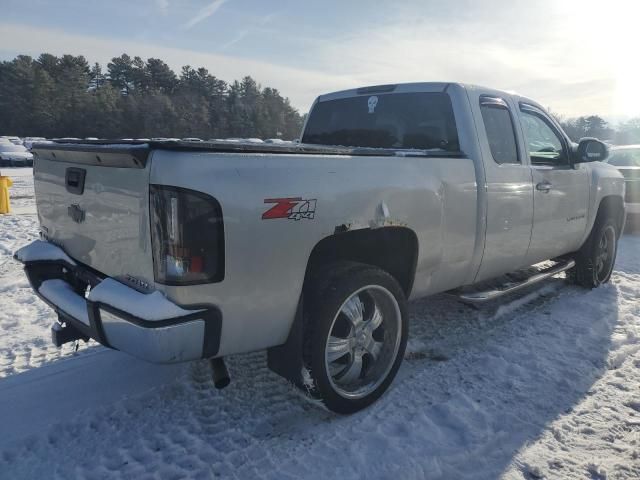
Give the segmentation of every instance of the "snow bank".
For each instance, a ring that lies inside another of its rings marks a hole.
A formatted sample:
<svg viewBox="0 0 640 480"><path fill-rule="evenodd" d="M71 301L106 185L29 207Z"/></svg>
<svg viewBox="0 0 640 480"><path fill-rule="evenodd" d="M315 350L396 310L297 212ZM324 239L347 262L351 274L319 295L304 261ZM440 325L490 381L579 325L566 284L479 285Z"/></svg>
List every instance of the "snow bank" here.
<svg viewBox="0 0 640 480"><path fill-rule="evenodd" d="M24 263L38 261L64 261L72 265L76 264L60 247L48 242L40 240L35 240L32 243L21 248L15 252L14 257L18 260Z"/></svg>
<svg viewBox="0 0 640 480"><path fill-rule="evenodd" d="M194 313L194 310L185 310L171 302L160 292L156 291L150 294L144 294L136 291L111 278L107 278L94 288L90 292L88 299L94 302L100 302L130 313L135 316L142 319L152 321L159 321L182 316Z"/></svg>

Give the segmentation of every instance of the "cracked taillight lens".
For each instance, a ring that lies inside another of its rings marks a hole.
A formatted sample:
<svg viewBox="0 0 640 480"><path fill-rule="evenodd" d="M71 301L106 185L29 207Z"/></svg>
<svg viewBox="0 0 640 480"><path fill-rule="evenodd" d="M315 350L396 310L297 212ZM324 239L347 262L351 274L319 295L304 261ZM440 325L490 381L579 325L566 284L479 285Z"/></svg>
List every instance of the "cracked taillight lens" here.
<svg viewBox="0 0 640 480"><path fill-rule="evenodd" d="M204 193L177 187L157 185L150 185L150 216L155 282L168 285L183 285L220 282L224 277L224 234L221 208L216 199Z"/></svg>

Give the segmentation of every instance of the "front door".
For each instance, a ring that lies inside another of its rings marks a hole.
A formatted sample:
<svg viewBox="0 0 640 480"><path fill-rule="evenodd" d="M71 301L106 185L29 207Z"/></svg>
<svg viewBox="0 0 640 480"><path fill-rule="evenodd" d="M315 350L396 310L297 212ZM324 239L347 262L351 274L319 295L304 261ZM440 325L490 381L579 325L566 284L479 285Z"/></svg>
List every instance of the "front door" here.
<svg viewBox="0 0 640 480"><path fill-rule="evenodd" d="M569 146L565 137L551 119L542 110L530 105L521 104L519 115L530 157L534 189L534 216L531 242L527 256L527 263L531 264L575 251L579 248L587 225L587 210L589 202L589 178L587 170L581 165L572 166L569 156Z"/></svg>

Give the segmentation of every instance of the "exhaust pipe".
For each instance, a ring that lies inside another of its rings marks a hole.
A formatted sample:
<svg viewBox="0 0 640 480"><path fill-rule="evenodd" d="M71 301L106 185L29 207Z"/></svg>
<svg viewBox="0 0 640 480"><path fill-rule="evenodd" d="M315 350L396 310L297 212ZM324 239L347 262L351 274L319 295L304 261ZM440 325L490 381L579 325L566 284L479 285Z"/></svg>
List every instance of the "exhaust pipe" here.
<svg viewBox="0 0 640 480"><path fill-rule="evenodd" d="M214 384L217 389L222 389L228 386L230 382L230 377L225 363L223 358L215 358L210 360L211 367Z"/></svg>

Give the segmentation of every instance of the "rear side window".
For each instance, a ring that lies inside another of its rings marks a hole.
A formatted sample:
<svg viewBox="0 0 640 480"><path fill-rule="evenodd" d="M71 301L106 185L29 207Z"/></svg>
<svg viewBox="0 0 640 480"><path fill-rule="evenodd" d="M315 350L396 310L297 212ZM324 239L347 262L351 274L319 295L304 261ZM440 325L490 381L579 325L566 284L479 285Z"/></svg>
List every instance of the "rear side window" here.
<svg viewBox="0 0 640 480"><path fill-rule="evenodd" d="M515 133L512 118L507 106L500 103L490 103L486 102L481 104L481 110L484 124L491 152L495 162L499 164L512 163L519 163L518 153Z"/></svg>
<svg viewBox="0 0 640 480"><path fill-rule="evenodd" d="M434 149L456 152L460 149L454 116L450 98L446 93L423 93L399 93L364 95L356 97L318 102L311 111L302 140L305 143L354 147L427 150Z"/></svg>

